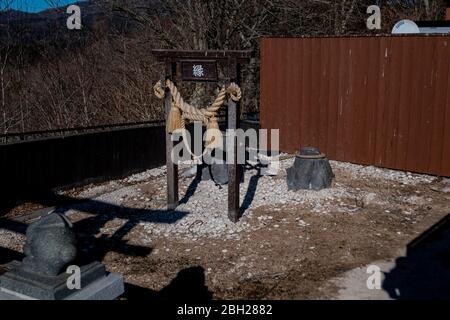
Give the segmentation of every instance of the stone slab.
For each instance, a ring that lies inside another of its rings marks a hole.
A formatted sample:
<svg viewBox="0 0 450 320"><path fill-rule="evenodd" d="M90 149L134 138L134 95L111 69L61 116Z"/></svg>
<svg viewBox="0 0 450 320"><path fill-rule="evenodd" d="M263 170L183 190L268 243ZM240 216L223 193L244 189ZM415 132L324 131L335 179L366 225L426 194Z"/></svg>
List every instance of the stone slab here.
<svg viewBox="0 0 450 320"><path fill-rule="evenodd" d="M120 275L115 273L111 273L106 276L90 284L86 287L80 290L75 292L61 300L113 300L121 296L124 292L124 284L123 277ZM0 300L39 300L32 297L28 296L2 288L0 288Z"/></svg>
<svg viewBox="0 0 450 320"><path fill-rule="evenodd" d="M114 273L110 273L109 275L91 284L83 290L81 290L68 297L68 298L64 300L113 300L121 296L125 292L123 278L121 275Z"/></svg>
<svg viewBox="0 0 450 320"><path fill-rule="evenodd" d="M4 291L11 292L28 297L32 297L36 299L49 300L61 300L74 293L67 287L67 279L71 274L63 273L55 277L44 276L39 274L31 273L21 269L20 268L20 262L14 262L7 266L10 271L0 276L0 288ZM82 287L87 287L92 283L106 276L106 271L104 265L98 262L95 262L81 267L81 283Z"/></svg>

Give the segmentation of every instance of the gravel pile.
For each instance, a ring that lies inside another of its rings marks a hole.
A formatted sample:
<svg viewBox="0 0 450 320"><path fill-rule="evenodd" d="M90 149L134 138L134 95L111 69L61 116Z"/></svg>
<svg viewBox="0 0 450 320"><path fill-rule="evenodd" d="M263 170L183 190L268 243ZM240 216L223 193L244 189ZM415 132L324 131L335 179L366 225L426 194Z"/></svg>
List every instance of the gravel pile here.
<svg viewBox="0 0 450 320"><path fill-rule="evenodd" d="M243 233L255 231L267 225L264 219L252 219L254 209L264 206L269 211L273 211L274 215L288 206L310 206L314 212L323 212L326 208L326 204L334 199L346 196L346 191L342 188L334 188L318 192L310 191L293 192L288 190L285 180L285 168L293 164L293 160L282 161L282 169L278 177L257 177L256 171L246 171L244 183L240 185L240 196L242 207L245 211L242 220L236 224L230 222L227 216L227 187L219 188L211 181L203 181L198 184L194 194L190 196L187 202L180 204L177 210L188 214L173 224L141 223L150 238L160 236L194 240L202 237L228 239L240 239ZM269 215L267 219L272 219ZM178 214L174 212L169 214Z"/></svg>
<svg viewBox="0 0 450 320"><path fill-rule="evenodd" d="M388 180L393 182L397 184L410 185L414 186L420 183L430 183L437 179L436 177L428 175L418 174L414 174L410 172L399 171L393 170L384 169L371 166L364 166L334 161L330 161L333 168L339 168L350 172L354 174L354 178L359 179L379 179Z"/></svg>
<svg viewBox="0 0 450 320"><path fill-rule="evenodd" d="M231 223L227 216L227 187L220 188L211 181L202 181L197 184L195 192L185 198L185 192L180 192L181 203L176 211L168 212L164 210L166 191L166 168L162 167L131 176L125 179L111 182L84 190L79 196L94 199L87 206L107 204L137 209L135 213L149 218L140 219L143 232L143 243L158 237L168 237L184 240L196 240L201 238L240 239L247 233L268 226L277 214L288 209L300 207L316 214L344 213L349 214L355 213L365 206L383 204L385 200L376 190L366 191L341 182L338 176L345 175L356 181L392 181L392 185L399 184L411 186L430 183L436 179L435 177L331 161L331 165L338 177L332 188L319 191L289 191L286 182L286 169L293 165L294 158L280 162L281 169L277 177L266 176L258 177L255 171L246 171L245 179L240 188L240 197L244 216L238 224ZM186 190L193 181L193 177L180 179L180 190ZM425 200L418 196L403 199L413 205L421 205ZM158 186L151 195L144 191L142 184ZM256 208L263 208L265 213L270 211L270 215L254 217ZM72 209L66 213L71 214L83 211L83 204L76 209ZM300 217L296 217L299 227L308 227ZM10 233L1 232L0 238L13 237ZM190 167L186 165L180 167L180 172L186 172ZM7 242L20 242L21 239L10 238Z"/></svg>
<svg viewBox="0 0 450 320"><path fill-rule="evenodd" d="M165 176L165 175L167 171L166 166L162 166L164 167L157 168L140 173L131 176L123 180L124 182L131 183L137 183L146 181L159 177Z"/></svg>
<svg viewBox="0 0 450 320"><path fill-rule="evenodd" d="M264 206L267 211L272 211L274 215L286 208L300 206L307 208L312 212L319 214L327 214L331 211L335 212L350 213L358 211L360 207L356 201L353 205L348 205L347 199L369 199L373 203L383 204L384 200L375 194L356 189L337 183L331 188L317 192L313 191L289 191L285 181L286 174L285 169L293 165L294 158L281 162L281 170L278 177L256 177L256 171L246 171L245 182L241 185L240 192L241 202L245 211L244 216L240 223L236 224L231 223L227 217L227 188L219 189L210 181L201 182L194 193L187 202L180 205L177 209L188 213L184 218L172 224L162 225L151 223L141 223L149 236L169 236L179 238L196 239L202 237L233 239L239 239L242 233L254 231L266 226L264 219L252 219L254 210ZM406 185L414 185L432 182L436 177L362 166L332 161L331 164L334 169L347 172L356 179L367 179L371 181L375 179L388 180ZM268 216L269 221L272 216Z"/></svg>

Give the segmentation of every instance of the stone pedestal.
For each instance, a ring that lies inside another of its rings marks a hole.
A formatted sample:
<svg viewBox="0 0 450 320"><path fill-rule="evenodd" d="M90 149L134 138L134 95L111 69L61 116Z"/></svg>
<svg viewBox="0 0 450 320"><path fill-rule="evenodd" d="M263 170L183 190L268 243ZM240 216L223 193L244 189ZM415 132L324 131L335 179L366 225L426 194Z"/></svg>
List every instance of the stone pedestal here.
<svg viewBox="0 0 450 320"><path fill-rule="evenodd" d="M123 294L124 290L124 283L121 275L107 273L103 264L95 262L80 268L81 274L81 290L74 289L72 290L68 288L67 281L71 274L63 273L56 276L47 276L30 272L23 270L20 262L13 262L3 267L9 271L0 276L0 299L3 300L99 300L113 300Z"/></svg>
<svg viewBox="0 0 450 320"><path fill-rule="evenodd" d="M299 154L297 154L293 167L287 169L287 183L289 190L319 190L331 187L332 181L334 177L329 161L323 153L322 155L317 148L302 148Z"/></svg>
<svg viewBox="0 0 450 320"><path fill-rule="evenodd" d="M52 213L29 226L26 233L27 239L24 248L25 257L22 262L13 262L0 268L2 272L0 279L0 299L15 300L72 300L83 299L90 300L105 299L109 300L118 298L124 291L124 284L121 275L107 273L103 264L96 262L80 267L79 271L80 289L70 289L73 277L78 275L66 273L66 268L76 259L76 237L70 221L62 214Z"/></svg>

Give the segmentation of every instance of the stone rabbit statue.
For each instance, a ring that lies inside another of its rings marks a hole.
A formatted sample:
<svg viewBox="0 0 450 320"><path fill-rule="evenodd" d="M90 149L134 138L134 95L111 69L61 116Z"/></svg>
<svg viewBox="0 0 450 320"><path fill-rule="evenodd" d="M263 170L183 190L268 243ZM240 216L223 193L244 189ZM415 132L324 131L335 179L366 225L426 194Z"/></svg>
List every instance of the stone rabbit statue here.
<svg viewBox="0 0 450 320"><path fill-rule="evenodd" d="M26 233L27 239L24 248L25 257L20 268L25 271L46 276L57 276L62 272L63 268L75 259L77 254L76 243L76 237L74 232L72 223L62 214L56 213L52 213L29 226Z"/></svg>

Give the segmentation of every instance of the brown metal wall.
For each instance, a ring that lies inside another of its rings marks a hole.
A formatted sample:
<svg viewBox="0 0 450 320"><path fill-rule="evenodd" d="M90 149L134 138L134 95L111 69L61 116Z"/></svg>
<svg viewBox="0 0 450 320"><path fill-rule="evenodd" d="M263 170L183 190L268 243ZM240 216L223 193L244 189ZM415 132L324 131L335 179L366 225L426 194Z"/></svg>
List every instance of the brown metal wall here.
<svg viewBox="0 0 450 320"><path fill-rule="evenodd" d="M294 152L305 146L317 146L332 159L382 167L446 176L450 176L450 36L388 36L384 37L314 38L263 38L261 46L261 128L280 129L280 147L283 152Z"/></svg>

